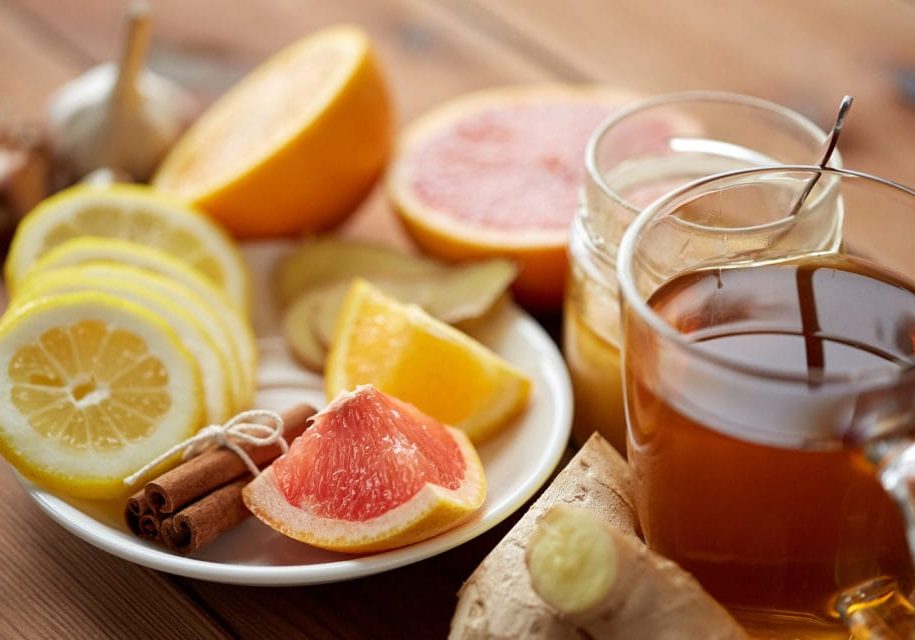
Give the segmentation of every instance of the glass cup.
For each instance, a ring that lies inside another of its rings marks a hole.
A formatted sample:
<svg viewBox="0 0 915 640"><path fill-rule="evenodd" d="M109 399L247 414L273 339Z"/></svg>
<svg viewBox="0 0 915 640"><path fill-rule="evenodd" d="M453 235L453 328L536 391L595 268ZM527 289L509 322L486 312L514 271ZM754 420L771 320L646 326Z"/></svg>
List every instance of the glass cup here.
<svg viewBox="0 0 915 640"><path fill-rule="evenodd" d="M913 637L912 609L907 597L915 585L911 553L915 529L908 484L915 467L915 202L915 191L876 177L845 170L790 166L741 170L700 180L654 201L631 224L622 241L617 262L623 331L623 362L629 453L639 518L647 545L687 569L749 628L766 637L848 637L848 627L875 634L860 637ZM830 209L840 228L828 245L804 228ZM787 214L813 179L817 183L795 218ZM878 635L874 629L892 629L898 635Z"/></svg>
<svg viewBox="0 0 915 640"><path fill-rule="evenodd" d="M580 444L596 429L621 451L625 452L625 424L619 366L619 313L615 264L618 244L626 228L646 204L663 194L694 179L725 171L760 165L809 163L817 159L826 134L804 117L777 104L746 96L716 92L691 92L658 96L617 112L596 131L586 153L587 176L579 211L570 231L570 278L566 292L563 328L563 349L572 378L575 400L573 439ZM819 218L822 227L809 230L828 243L836 227L832 218ZM766 237L745 235L750 243ZM842 166L837 153L830 166Z"/></svg>

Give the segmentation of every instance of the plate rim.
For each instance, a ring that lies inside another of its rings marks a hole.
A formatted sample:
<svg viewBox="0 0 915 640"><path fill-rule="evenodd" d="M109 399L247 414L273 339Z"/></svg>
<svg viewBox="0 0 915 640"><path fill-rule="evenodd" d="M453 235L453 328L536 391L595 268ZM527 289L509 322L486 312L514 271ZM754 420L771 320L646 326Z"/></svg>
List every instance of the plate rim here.
<svg viewBox="0 0 915 640"><path fill-rule="evenodd" d="M17 473L16 477L27 493L44 513L70 533L102 551L141 566L184 577L220 583L253 586L301 586L334 583L368 576L398 568L433 557L462 545L496 526L518 510L544 485L558 465L568 445L572 422L573 400L571 382L567 368L556 344L543 328L528 313L513 303L505 306L512 316L513 330L525 335L526 341L549 361L541 372L551 393L559 392L555 402L558 419L551 427L548 438L544 443L544 454L525 482L487 517L478 520L473 526L461 527L415 544L384 552L321 563L277 566L271 565L233 564L182 556L149 546L143 541L101 534L85 525L84 518L109 528L104 524L54 494L46 492Z"/></svg>

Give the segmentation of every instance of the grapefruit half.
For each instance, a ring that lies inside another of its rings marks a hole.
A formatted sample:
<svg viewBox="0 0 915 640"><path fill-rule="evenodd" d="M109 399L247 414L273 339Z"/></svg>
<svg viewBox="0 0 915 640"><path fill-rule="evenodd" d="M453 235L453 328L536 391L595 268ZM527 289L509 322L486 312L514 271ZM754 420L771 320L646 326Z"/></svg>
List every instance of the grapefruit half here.
<svg viewBox="0 0 915 640"><path fill-rule="evenodd" d="M403 133L387 182L389 198L411 236L424 251L451 261L483 257L503 257L516 260L522 268L513 290L520 303L533 309L559 310L568 269L566 252L569 227L578 206L578 195L585 178L585 148L592 133L614 110L638 97L631 93L600 86L536 85L508 87L470 94L447 103L422 116Z"/></svg>
<svg viewBox="0 0 915 640"><path fill-rule="evenodd" d="M404 402L366 385L339 395L326 409L313 417L313 425L293 442L288 453L281 457L242 490L245 504L264 523L284 535L324 549L355 553L382 551L422 541L458 525L481 506L485 498L486 485L483 467L473 446L463 432L444 425Z"/></svg>

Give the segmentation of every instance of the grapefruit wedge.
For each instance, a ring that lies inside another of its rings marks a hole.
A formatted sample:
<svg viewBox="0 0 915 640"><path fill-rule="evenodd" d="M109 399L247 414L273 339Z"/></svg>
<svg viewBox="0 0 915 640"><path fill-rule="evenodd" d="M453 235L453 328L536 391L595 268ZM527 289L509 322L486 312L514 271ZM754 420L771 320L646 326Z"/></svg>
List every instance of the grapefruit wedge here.
<svg viewBox="0 0 915 640"><path fill-rule="evenodd" d="M592 133L616 108L636 98L633 94L598 86L538 85L502 88L470 94L440 106L419 119L403 133L387 182L389 198L411 236L425 252L450 260L490 257L514 258L522 268L513 290L520 303L530 308L552 310L560 308L567 271L567 232L578 205L578 193L585 180L585 147Z"/></svg>
<svg viewBox="0 0 915 640"><path fill-rule="evenodd" d="M473 446L463 432L444 425L406 403L366 385L339 395L326 409L314 416L312 426L291 444L289 451L243 489L244 502L254 515L270 527L287 536L326 550L356 553L382 551L418 542L457 526L481 506L485 498L486 485L483 467Z"/></svg>

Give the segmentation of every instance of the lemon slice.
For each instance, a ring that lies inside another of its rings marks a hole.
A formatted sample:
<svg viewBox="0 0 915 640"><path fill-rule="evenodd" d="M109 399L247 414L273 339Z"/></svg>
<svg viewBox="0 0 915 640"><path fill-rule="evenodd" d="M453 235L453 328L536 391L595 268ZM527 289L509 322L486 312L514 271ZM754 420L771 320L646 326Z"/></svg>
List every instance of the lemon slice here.
<svg viewBox="0 0 915 640"><path fill-rule="evenodd" d="M155 185L201 207L237 236L260 237L312 231L336 224L362 200L379 174L391 147L392 119L387 90L366 33L357 27L344 25L327 28L293 43L259 66L211 106L184 135L165 158L154 180Z"/></svg>
<svg viewBox="0 0 915 640"><path fill-rule="evenodd" d="M136 303L159 316L173 328L184 345L196 359L202 370L207 423L222 423L237 412L229 380L229 373L238 365L231 364L208 329L204 320L208 314L205 307L196 308L180 305L175 298L144 286L144 277L101 275L90 273L91 267L78 266L41 272L26 281L27 285L13 301L13 308L39 297L51 297L69 292L88 291L99 291ZM164 279L168 284L165 290L174 296L180 285Z"/></svg>
<svg viewBox="0 0 915 640"><path fill-rule="evenodd" d="M230 334L232 344L241 358L242 393L236 397L237 403L246 407L253 395L257 356L253 333L249 324L243 320L241 314L211 282L179 260L159 250L127 241L108 238L85 237L68 240L51 250L32 266L27 275L58 268L91 263L126 264L164 276L185 285L201 298L214 314L222 319Z"/></svg>
<svg viewBox="0 0 915 640"><path fill-rule="evenodd" d="M336 333L328 356L325 374L325 391L328 399L363 384L372 384L380 390L409 403L440 421L463 430L473 442L481 442L499 430L526 404L531 384L528 377L483 345L462 332L430 316L416 305L404 305L384 295L361 278L351 286L337 320Z"/></svg>
<svg viewBox="0 0 915 640"><path fill-rule="evenodd" d="M5 269L8 286L14 288L32 264L47 252L65 241L82 236L110 237L139 243L159 249L185 262L216 284L233 303L246 310L249 306L250 288L249 276L242 257L226 233L209 219L184 203L145 186L135 185L77 185L46 199L28 214L19 226L12 241Z"/></svg>
<svg viewBox="0 0 915 640"><path fill-rule="evenodd" d="M182 345L177 334L162 319L140 306L104 293L81 292L34 300L6 313L0 326L0 452L25 476L48 487L70 495L94 498L112 498L125 494L123 479L149 461L189 435L201 425L203 405L200 371L190 352Z"/></svg>
<svg viewBox="0 0 915 640"><path fill-rule="evenodd" d="M77 266L35 271L23 280L12 303L17 305L22 300L35 297L58 285L61 291L92 289L81 280L111 282L118 286L129 286L145 292L152 292L173 302L197 318L200 329L205 333L205 342L217 344L226 364L230 395L236 411L248 408L251 392L245 385L243 369L247 366L242 359L225 317L215 312L211 305L191 287L177 280L137 267L116 263L88 262Z"/></svg>

